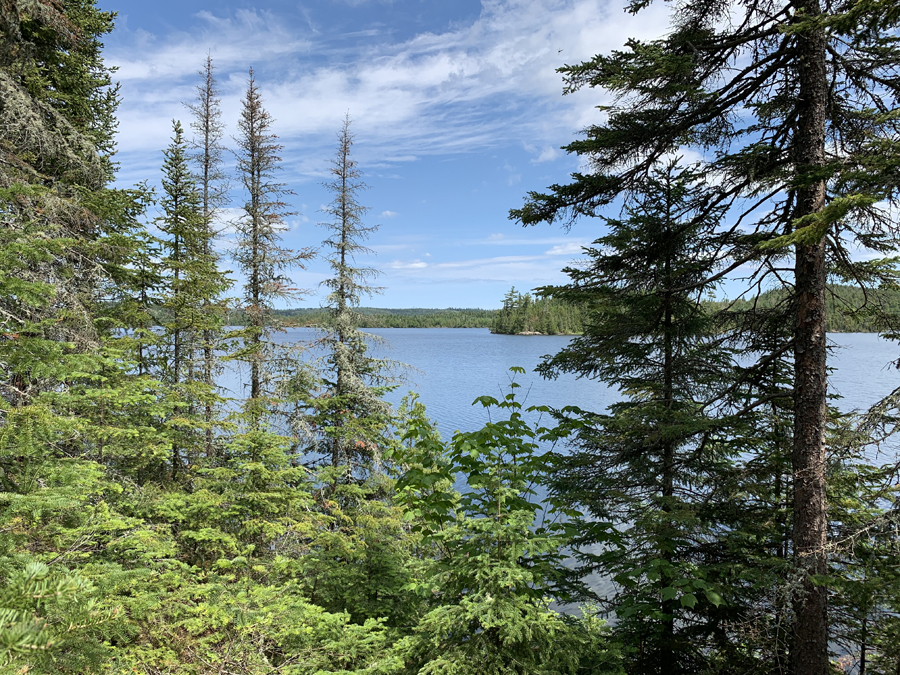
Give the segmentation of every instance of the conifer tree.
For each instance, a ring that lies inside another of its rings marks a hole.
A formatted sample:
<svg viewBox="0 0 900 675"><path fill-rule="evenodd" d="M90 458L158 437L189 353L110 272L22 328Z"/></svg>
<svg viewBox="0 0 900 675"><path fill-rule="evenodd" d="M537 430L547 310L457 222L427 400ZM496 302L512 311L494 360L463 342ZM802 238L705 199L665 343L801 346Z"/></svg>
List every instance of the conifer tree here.
<svg viewBox="0 0 900 675"><path fill-rule="evenodd" d="M297 297L299 291L291 286L284 270L299 266L312 255L308 250L297 252L280 246L281 233L286 230L285 219L293 214L284 200L292 192L276 179L281 163L280 152L283 148L272 131L273 118L264 108L252 68L238 125L240 133L235 139L238 146L237 169L246 197L242 215L237 222L238 240L233 256L246 278L243 288L243 309L249 323L240 333L244 345L232 357L247 362L250 367L250 406L262 405L266 396L264 370L267 353L266 337L271 329L273 318L270 311L274 300Z"/></svg>
<svg viewBox="0 0 900 675"><path fill-rule="evenodd" d="M549 194L532 193L526 205L510 214L525 224L593 214L620 195L632 192L658 159L686 145L709 153L702 170L712 176L710 206L728 205L733 230L748 236L718 254L727 272L752 263L754 285L781 284L791 293L783 321L792 327L789 345L793 366L793 553L799 585L794 597L794 634L791 652L792 672L798 675L822 675L828 669L827 591L820 582L827 570L826 465L826 393L825 281L828 275L868 286L893 281L897 275L891 261L853 262L850 252L857 245L885 254L896 247L899 235L888 205L895 200L900 151L896 105L900 91L900 49L895 36L900 17L894 2L800 0L777 2L706 0L679 6L667 36L651 41L628 40L627 49L564 68L567 93L585 86L606 88L616 95L605 123L588 128L585 138L566 147L589 160L591 172L575 174L571 185L553 185ZM651 3L641 0L627 4L636 13Z"/></svg>
<svg viewBox="0 0 900 675"><path fill-rule="evenodd" d="M205 354L201 343L204 332L215 328L216 317L209 314L208 309L216 297L230 284L219 271L209 243L211 233L203 213L200 194L188 168L187 145L181 123L173 120L173 141L164 154L161 207L164 215L157 219L157 226L167 238L162 242L164 254L160 264L167 277L166 290L161 303L166 344L161 345L163 379L172 385L177 396L187 407L184 413L193 418L199 398L207 399L201 404L208 409L212 407L211 388L205 377ZM175 444L172 457L172 473L178 472L182 459L179 455L179 444ZM186 420L179 423L180 436L186 436L191 425ZM207 432L211 432L212 420L206 417Z"/></svg>
<svg viewBox="0 0 900 675"><path fill-rule="evenodd" d="M160 205L164 214L156 220L158 227L169 238L164 241L165 255L163 259L164 267L170 275L169 285L170 291L164 303L171 314L166 320L166 329L171 338L171 356L164 365L167 378L176 385L182 382L187 368L193 361L193 337L190 333L191 320L188 314L196 302L190 295L196 291L187 278L192 265L205 256L207 247L207 238L201 211L200 196L187 168L184 133L180 122L173 120L173 135L171 144L164 154L162 186L163 196Z"/></svg>
<svg viewBox="0 0 900 675"><path fill-rule="evenodd" d="M200 189L203 218L208 233L206 254L219 261L213 246L216 236L215 223L219 213L228 202L229 181L223 167L223 156L226 149L223 144L224 126L221 120L221 104L211 55L207 55L204 67L200 72L202 80L198 87L196 100L187 106L194 116L190 126L195 135L191 145L195 152L191 157L196 167L194 177ZM203 365L203 382L210 387L215 386L216 359L215 352L221 345L222 330L221 325L224 321L224 307L216 303L217 297L209 297L204 308L211 325L202 331ZM206 455L213 456L213 406L207 403L204 409L204 419L206 426Z"/></svg>
<svg viewBox="0 0 900 675"><path fill-rule="evenodd" d="M636 196L625 205L625 219L606 219L611 232L588 248L589 264L566 270L572 281L568 286L543 288L543 292L590 308L584 333L538 368L549 377L569 371L619 387L625 399L610 406L608 415L581 411L568 420L575 430L573 453L562 456L554 483L562 499L581 503L591 516L582 523L581 545L607 547L604 555L588 559L587 570L615 579L619 589L609 608L619 616L615 630L626 644L641 646L628 655L628 672L645 674L692 673L702 669L711 639L724 615L718 611L724 593L736 605L725 563L707 547L731 525L720 511L731 495L721 495L715 482L737 452L728 441L733 432L704 412L704 405L729 387L732 352L716 333L720 318L700 304L705 294L715 289L715 284L694 285L711 275L718 264L711 253L727 243L728 235L717 234L720 212L707 210L698 174L671 163L654 169Z"/></svg>
<svg viewBox="0 0 900 675"><path fill-rule="evenodd" d="M28 3L13 1L0 6L3 45L0 49L0 218L0 245L8 256L0 302L3 332L16 338L2 341L0 360L5 364L4 398L15 405L25 405L36 393L54 385L41 362L60 363L63 342L97 346L98 337L90 309L98 294L98 272L105 262L85 249L103 235L102 217L90 202L104 188L110 175L103 149L111 140L112 114L107 104L113 94L108 73L98 53L99 37L111 29L111 16L94 8L92 3L77 3L77 10L69 13L53 2Z"/></svg>
<svg viewBox="0 0 900 675"><path fill-rule="evenodd" d="M368 356L367 336L358 329L359 318L356 310L362 297L381 290L366 283L377 273L373 268L356 266L356 256L370 252L362 243L378 226L364 224L363 218L368 209L359 202L359 193L366 188L358 165L351 155L354 136L350 128L352 119L347 115L338 136L338 149L329 169L332 179L324 185L335 198L324 210L333 220L322 224L332 234L322 242L332 276L322 283L328 289L326 334L323 341L327 354L324 395L314 402L318 426L325 429L326 450L334 467L346 465L352 471L371 459L381 439L391 408L381 397L392 380L387 371L389 362Z"/></svg>

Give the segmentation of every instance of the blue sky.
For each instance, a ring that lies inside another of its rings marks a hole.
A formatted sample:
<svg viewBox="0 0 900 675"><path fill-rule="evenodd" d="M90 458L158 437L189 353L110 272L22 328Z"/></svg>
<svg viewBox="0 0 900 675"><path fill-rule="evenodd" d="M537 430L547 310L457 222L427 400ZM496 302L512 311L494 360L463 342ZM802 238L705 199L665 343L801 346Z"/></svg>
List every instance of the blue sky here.
<svg viewBox="0 0 900 675"><path fill-rule="evenodd" d="M383 272L377 282L385 291L363 304L386 307L497 307L510 285L522 290L566 280L560 269L578 257L582 245L601 235L599 220L579 222L568 232L556 227L523 228L508 219L508 210L522 205L526 192L564 181L578 168L578 159L559 150L588 125L598 121L605 94L590 90L564 97L557 67L621 47L627 37L653 38L666 31L666 4L658 3L635 18L623 11L623 3L601 0L341 0L270 1L253 4L204 0L99 0L101 8L118 12L117 30L105 40L107 63L117 66L123 102L119 110L119 183L126 186L145 179L157 185L163 149L170 142L172 118L190 121L182 102L191 101L207 51L213 56L222 93L223 116L232 135L251 66L284 148L282 178L296 194L284 244L297 248L317 245L325 236L320 208L331 199L321 186L344 113L349 112L357 139L353 150L370 187L360 200L370 208L366 223L381 226L368 242L375 254L359 261ZM314 291L297 306L316 306L322 301L316 287L328 273L321 261L293 274L296 285ZM229 248L227 226L220 247ZM234 206L243 200L236 190Z"/></svg>

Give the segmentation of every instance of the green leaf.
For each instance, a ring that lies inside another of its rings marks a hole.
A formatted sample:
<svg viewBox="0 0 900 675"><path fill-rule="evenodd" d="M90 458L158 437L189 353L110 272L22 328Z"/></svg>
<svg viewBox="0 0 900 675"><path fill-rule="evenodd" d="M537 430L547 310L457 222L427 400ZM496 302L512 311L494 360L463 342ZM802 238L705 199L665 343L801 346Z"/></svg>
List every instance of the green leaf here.
<svg viewBox="0 0 900 675"><path fill-rule="evenodd" d="M718 607L724 603L724 599L720 595L714 591L709 589L704 592L707 598L714 606Z"/></svg>

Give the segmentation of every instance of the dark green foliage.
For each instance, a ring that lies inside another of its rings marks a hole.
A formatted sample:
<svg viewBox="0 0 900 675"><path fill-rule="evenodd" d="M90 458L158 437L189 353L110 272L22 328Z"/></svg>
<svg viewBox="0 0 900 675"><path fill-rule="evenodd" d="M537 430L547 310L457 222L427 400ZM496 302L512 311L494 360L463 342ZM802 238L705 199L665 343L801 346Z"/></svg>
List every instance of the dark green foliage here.
<svg viewBox="0 0 900 675"><path fill-rule="evenodd" d="M538 368L549 377L568 371L618 387L625 398L600 414L571 409L557 413L574 431L574 450L561 456L553 482L560 499L584 506L590 517L581 521L578 542L585 549L583 573L597 572L616 581L618 590L607 608L618 615L615 632L626 646L626 671L634 673L692 673L705 668L713 643L724 639L718 624L736 618L735 610L744 601L731 585L729 557L716 544L734 526L726 514L733 494L721 489L720 476L728 473L743 444L734 443L734 435L746 433L713 415L730 404L721 397L732 388L732 351L720 336L721 316L708 311L700 300L716 287L703 281L719 266L712 253L726 243L728 235L719 234L718 212L705 212L699 176L672 163L654 170L625 210L625 219L606 219L611 232L588 248L589 263L568 270L570 285L543 289L547 293L585 308L584 333ZM718 610L728 595L730 608Z"/></svg>
<svg viewBox="0 0 900 675"><path fill-rule="evenodd" d="M490 328L499 310L471 309L457 309L453 308L443 309L395 309L355 307L355 321L359 328ZM273 310L273 315L280 320L285 320L297 325L319 327L327 324L328 315L326 310L319 308L300 308L302 309ZM235 325L241 325L247 320L239 313L229 314L229 322Z"/></svg>
<svg viewBox="0 0 900 675"><path fill-rule="evenodd" d="M894 241L880 204L896 186L891 116L859 108L852 96L877 96L859 84L895 63L894 40L879 37L899 18L875 1L852 16L878 18L867 35L854 34L849 16L830 16L829 33L847 38L839 56L870 59L859 69L833 55L835 105L829 109L842 162L820 164L830 200L820 211L794 208L815 181L800 150L777 145L791 133L795 96L790 76L780 84L750 83L749 128L726 114L740 97L708 95L733 48L718 42L722 4L684 5L669 38L567 70L572 87L595 83L637 94L643 113L631 118L619 110L572 149L590 153L598 172L522 209L525 220L586 213L624 191L626 208L563 286L543 289L539 299L509 291L502 311L360 309L374 271L355 262L369 233L347 117L329 182L327 307L274 312L275 300L293 295L286 269L306 256L280 248L287 188L275 182L279 149L252 75L240 122L238 169L247 194L235 257L246 277L236 360L251 364L250 401L242 413L224 414L214 388L227 281L217 269L212 224L224 201L222 129L211 59L207 60L194 111L196 176L188 170L187 142L178 123L165 157L158 238L148 234L142 222L148 189L109 190L116 90L99 52L113 17L86 0L0 1L0 669L8 673L337 674L345 675L687 673L781 673L795 648L790 623L806 598L827 589L832 643L844 647L871 674L897 671L900 585L896 570L896 478L865 461L872 442L888 442L898 421L896 393L866 414L828 418L829 568L794 565L796 462L792 314L803 303L786 287L726 304L707 302L722 276L739 264L756 264L755 289L769 288L789 245L804 253L830 227L832 281L862 280L868 295L834 285L831 326L890 327L896 307L892 261L853 263L843 255L843 235L884 253ZM582 333L542 367L545 373L571 372L619 385L625 398L605 412L521 407L514 395L476 400L497 417L481 429L443 442L415 399L395 411L381 398L392 382L386 362L370 357L363 326L490 325L502 332ZM293 351L278 351L266 335L283 316L320 326L327 355L321 369L300 366ZM715 182L657 159L685 141L717 146ZM758 55L791 69L778 44L794 47L820 28L798 14L791 26L740 40L762 40ZM725 207L748 207L747 196L765 213L752 228L722 226ZM588 571L614 578L616 593L595 598L579 576ZM756 134L753 146L729 154L729 143ZM551 609L554 600L580 611L580 618ZM553 429L526 421L539 414L560 424ZM726 112L693 126L698 111ZM783 187L772 211L764 196ZM553 454L559 441L571 443L573 452ZM571 603L590 597L600 604L574 608ZM570 574L576 546L583 567Z"/></svg>
<svg viewBox="0 0 900 675"><path fill-rule="evenodd" d="M743 380L753 384L771 364L789 357L793 371L782 385L791 398L782 426L791 432L792 558L798 583L790 582L792 637L789 670L797 675L820 675L828 669L827 591L821 582L828 569L827 450L827 279L868 289L896 285L898 232L895 214L900 156L897 103L900 93L900 43L897 38L900 15L894 2L796 0L791 2L706 0L678 5L665 36L646 41L628 39L624 49L563 68L567 93L586 87L603 88L613 96L602 120L566 149L581 156L589 172L573 174L571 184L551 186L547 194L531 193L525 205L510 214L525 225L599 215L601 208L634 195L660 161L687 148L704 158L698 169L706 178L704 213L728 211L722 227L733 239L709 255L718 265L708 280L731 273L744 279L747 301L772 288L785 294L774 311L750 311L742 314L746 358L756 361L756 373L746 372ZM761 406L777 393L770 387L750 388L745 402L749 408ZM866 248L881 258L859 261L854 252ZM629 4L630 11L639 12L651 3L640 0Z"/></svg>
<svg viewBox="0 0 900 675"><path fill-rule="evenodd" d="M896 317L900 316L900 291L889 286L875 289L864 289L854 286L838 284L829 284L826 305L826 328L828 332L891 332L896 324ZM728 307L737 312L746 312L752 309L773 310L784 304L788 294L780 290L769 290L750 300L740 299L730 301L708 302L710 309L714 311Z"/></svg>
<svg viewBox="0 0 900 675"><path fill-rule="evenodd" d="M205 439L213 424L211 417L217 398L207 373L210 367L206 360L206 352L220 345L206 342L218 334L222 321L211 308L222 293L230 287L230 281L218 270L211 244L212 233L203 212L201 196L188 168L185 141L181 124L176 121L173 125L174 135L170 146L164 153L161 206L163 214L156 223L165 238L161 242L162 254L158 269L164 276L160 285L162 294L159 305L167 319L161 323L164 332L155 347L161 378L172 386L173 395L184 404L170 422L177 436L172 451L172 470L174 475L180 471L184 462L201 452L212 453L212 444ZM199 413L201 408L207 413L202 419Z"/></svg>
<svg viewBox="0 0 900 675"><path fill-rule="evenodd" d="M510 334L531 333L552 335L563 334L579 334L583 331L582 316L579 306L553 297L543 297L535 298L528 294L518 293L513 286L504 298L503 307L495 316L491 324L491 333Z"/></svg>

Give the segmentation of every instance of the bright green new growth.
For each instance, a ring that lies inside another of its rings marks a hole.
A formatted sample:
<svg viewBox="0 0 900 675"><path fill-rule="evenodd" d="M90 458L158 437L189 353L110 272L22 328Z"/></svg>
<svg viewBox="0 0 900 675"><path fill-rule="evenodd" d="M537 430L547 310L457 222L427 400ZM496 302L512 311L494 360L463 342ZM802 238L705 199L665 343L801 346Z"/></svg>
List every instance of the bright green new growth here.
<svg viewBox="0 0 900 675"><path fill-rule="evenodd" d="M564 520L577 514L559 505L543 509L536 501L538 488L552 469L552 453L540 449L540 444L560 440L558 431L527 423L523 415L541 412L537 407L524 411L512 391L501 401L485 395L474 402L509 418L489 422L479 431L455 434L446 449L430 426L414 419L404 436L411 449L397 454L409 466L397 486L397 499L407 507L406 515L435 557L413 589L425 599L427 610L407 644L414 671L423 675L471 673L475 663L479 673L494 675L620 672L617 653L607 645L605 627L588 613L578 621L547 608L562 566L562 548L570 541L571 529ZM467 483L460 494L452 486L459 476Z"/></svg>
<svg viewBox="0 0 900 675"><path fill-rule="evenodd" d="M331 269L322 373L277 350L267 336L273 304L292 292L285 270L304 256L280 248L287 186L275 183L279 150L252 74L240 121L239 170L246 197L235 256L247 278L242 304L250 320L233 362L251 365L250 401L243 415L226 416L213 389L221 355L219 297L226 286L212 246L217 209L224 208L221 122L211 58L207 58L195 104L193 158L178 122L164 160L158 238L142 225L149 190L109 190L116 89L99 53L113 18L86 0L6 0L0 11L0 671L19 674L464 675L775 673L820 666L828 643L852 652L859 675L897 672L900 629L895 475L864 460L872 442L888 443L897 428L897 395L856 416L826 411L828 460L821 466L828 507L827 569L814 575L823 548L797 557L792 536L805 527L791 498L807 477L798 473L795 413L807 410L795 370L798 315L821 327L825 261L836 280L893 281L894 260L853 262L847 240L889 254L896 227L881 207L896 191L896 117L885 92L897 92L896 2L837 3L817 22L815 2L740 5L748 22L731 26L735 7L719 0L683 4L668 37L566 69L570 87L602 85L622 93L607 120L571 148L589 155L594 171L531 201L518 215L527 221L590 213L622 193L625 209L569 279L535 302L510 291L504 322L565 301L584 310L583 334L541 368L596 378L621 387L623 399L606 411L524 409L514 396L477 399L492 421L444 442L415 398L394 411L381 397L391 383L385 361L370 356L357 311L374 271L356 263L368 234L349 118L345 118L331 170L327 257ZM784 271L792 249L814 262L789 285L739 303L705 303L725 274L750 264L757 292ZM721 150L704 165L685 169L663 159L683 143ZM822 36L837 46L826 61L828 102L807 94L818 62ZM816 623L795 618L824 593L829 598L826 643ZM829 143L813 143L812 115L797 102L824 113ZM615 578L615 592L601 595L585 571ZM743 63L750 49L759 58L728 81L721 64ZM723 216L726 205L750 213L738 224ZM873 318L889 328L891 319L879 307Z"/></svg>

